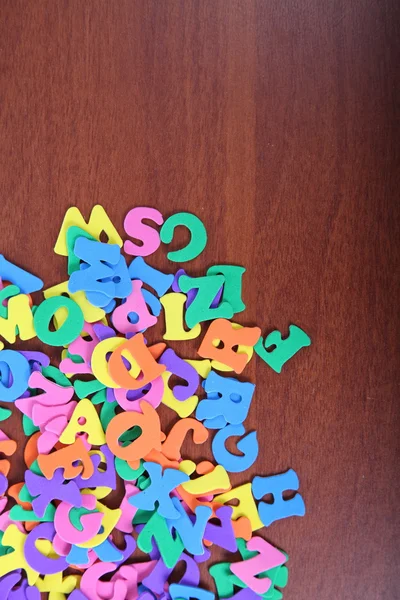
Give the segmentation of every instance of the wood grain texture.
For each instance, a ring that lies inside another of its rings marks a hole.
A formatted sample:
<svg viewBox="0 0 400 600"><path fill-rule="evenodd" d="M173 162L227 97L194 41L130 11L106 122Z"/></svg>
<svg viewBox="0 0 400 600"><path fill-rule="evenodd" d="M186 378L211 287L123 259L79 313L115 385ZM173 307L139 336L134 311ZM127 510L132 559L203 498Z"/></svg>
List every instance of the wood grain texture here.
<svg viewBox="0 0 400 600"><path fill-rule="evenodd" d="M166 215L181 210L193 211L203 219L210 237L206 252L190 266L196 274L212 263L242 264L247 268L244 297L248 308L240 321L259 324L265 332L297 323L312 337L313 346L297 355L278 377L259 359L252 361L246 374L258 385L248 424L260 431L261 455L251 473L271 474L292 467L299 473L308 516L274 523L267 532L267 538L290 554L290 581L284 597L288 600L393 600L398 597L400 582L395 567L399 550L398 534L399 386L399 103L399 3L395 0L163 0L0 0L0 93L1 97L0 184L0 249L12 260L41 276L49 286L65 279L66 261L51 252L65 209L76 203L87 217L93 205L100 202L120 229L127 209L139 205L155 206ZM22 441L19 419L4 424L4 430ZM20 463L14 465L11 481L20 481L23 471ZM162 250L153 264L167 266Z"/></svg>

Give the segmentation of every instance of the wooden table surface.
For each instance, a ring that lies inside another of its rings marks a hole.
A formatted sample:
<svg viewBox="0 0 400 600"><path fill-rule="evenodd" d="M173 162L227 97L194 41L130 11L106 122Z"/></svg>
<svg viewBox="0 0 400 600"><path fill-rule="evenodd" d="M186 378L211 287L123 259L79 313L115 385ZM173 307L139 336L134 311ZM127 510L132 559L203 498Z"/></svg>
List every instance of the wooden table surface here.
<svg viewBox="0 0 400 600"><path fill-rule="evenodd" d="M290 580L284 596L287 600L393 600L399 597L398 556L398 487L399 391L399 247L399 122L398 85L400 4L395 0L279 0L47 0L0 0L0 92L1 98L0 249L7 257L44 278L47 286L66 280L66 261L51 252L66 208L77 204L87 218L93 205L101 203L122 232L123 217L132 206L155 206L166 216L181 210L193 211L204 221L210 238L206 251L188 267L192 273L201 273L214 262L245 265L244 296L247 307L239 322L260 325L265 335L275 327L285 333L290 322L301 326L314 342L289 362L279 376L257 357L244 373L258 385L248 424L258 429L261 448L257 465L236 481L293 468L298 472L308 515L274 523L266 532L266 538L289 553ZM4 424L4 431L22 441L19 417ZM20 481L24 470L18 463L13 466L11 482ZM160 249L153 264L168 267ZM23 347L39 348L34 340Z"/></svg>

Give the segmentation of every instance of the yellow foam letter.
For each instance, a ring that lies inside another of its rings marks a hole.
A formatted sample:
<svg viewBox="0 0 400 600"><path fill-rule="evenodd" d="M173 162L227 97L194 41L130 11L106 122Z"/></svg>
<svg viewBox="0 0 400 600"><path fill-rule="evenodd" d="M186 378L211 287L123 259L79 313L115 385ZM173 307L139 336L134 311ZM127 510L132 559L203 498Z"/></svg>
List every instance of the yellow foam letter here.
<svg viewBox="0 0 400 600"><path fill-rule="evenodd" d="M232 520L236 520L241 517L246 517L251 521L252 532L264 526L259 516L256 504L251 489L251 483L246 483L231 490L215 497L213 501L223 504L232 500L237 500L239 501L237 506L233 506Z"/></svg>
<svg viewBox="0 0 400 600"><path fill-rule="evenodd" d="M75 408L70 420L67 426L62 433L59 439L62 444L70 444L74 443L78 432L86 432L88 435L88 443L99 446L105 443L105 435L97 412L95 407L89 399L85 398L80 401Z"/></svg>
<svg viewBox="0 0 400 600"><path fill-rule="evenodd" d="M81 577L77 575L70 575L63 578L62 572L54 574L46 574L43 578L39 577L35 584L40 592L50 592L49 599L56 600L60 599L65 600L65 594L70 594L74 589L79 588L79 585Z"/></svg>
<svg viewBox="0 0 400 600"><path fill-rule="evenodd" d="M114 382L109 373L108 367L107 354L113 351L126 342L125 338L113 337L101 341L96 345L91 358L91 366L94 376L104 385L111 388L120 388L121 386ZM140 374L140 369L137 364L133 359L131 363L131 368L129 372L132 377L136 377Z"/></svg>
<svg viewBox="0 0 400 600"><path fill-rule="evenodd" d="M201 332L201 326L199 323L190 330L186 331L183 326L183 307L186 301L186 297L185 294L179 293L169 293L160 298L160 301L164 308L166 332L162 337L166 340L186 340L193 339L199 336Z"/></svg>
<svg viewBox="0 0 400 600"><path fill-rule="evenodd" d="M201 360L197 360L187 359L184 361L194 367L198 374L204 379L206 379L209 374L211 370L211 361L207 359Z"/></svg>
<svg viewBox="0 0 400 600"><path fill-rule="evenodd" d="M16 569L24 569L26 573L29 585L34 585L39 576L39 573L30 567L25 558L24 553L24 547L27 536L28 535L21 533L15 524L11 524L7 528L4 533L2 540L2 545L12 547L15 551L0 557L0 577ZM51 542L47 540L38 540L36 546L43 554L48 555L52 548Z"/></svg>
<svg viewBox="0 0 400 600"><path fill-rule="evenodd" d="M195 496L202 496L222 490L229 490L231 486L229 477L224 467L217 465L212 471L195 479L189 481L182 484L182 488L188 493Z"/></svg>
<svg viewBox="0 0 400 600"><path fill-rule="evenodd" d="M110 509L101 503L96 501L95 509L98 511L103 513L104 515L102 522L103 532L97 534L89 540L81 544L76 544L80 547L85 548L92 548L97 546L106 540L118 522L122 513L122 509Z"/></svg>
<svg viewBox="0 0 400 600"><path fill-rule="evenodd" d="M29 299L27 295L19 294L10 298L9 297L7 308L7 318L0 317L0 335L4 337L9 343L14 343L16 340L16 335L19 330L19 336L21 340L26 340L34 338L36 334L33 324L33 317L31 308L29 304Z"/></svg>
<svg viewBox="0 0 400 600"><path fill-rule="evenodd" d="M94 237L99 240L102 232L107 233L109 244L116 244L121 248L123 242L116 229L107 214L104 208L100 205L95 205L92 210L88 222L85 221L80 211L77 207L70 207L65 214L57 240L54 249L54 253L64 256L68 256L68 251L66 241L66 232L70 226L77 226L84 230Z"/></svg>

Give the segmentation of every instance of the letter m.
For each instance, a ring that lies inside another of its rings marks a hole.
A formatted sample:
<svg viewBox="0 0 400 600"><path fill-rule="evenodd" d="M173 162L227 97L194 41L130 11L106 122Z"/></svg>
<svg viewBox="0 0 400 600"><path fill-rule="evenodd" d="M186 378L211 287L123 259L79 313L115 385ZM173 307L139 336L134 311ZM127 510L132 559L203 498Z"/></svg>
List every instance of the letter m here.
<svg viewBox="0 0 400 600"><path fill-rule="evenodd" d="M80 211L77 207L70 207L66 212L54 249L55 253L63 256L67 256L68 252L66 240L66 235L67 231L70 226L75 226L79 227L87 232L100 241L100 236L103 232L107 235L109 243L116 244L121 247L123 242L116 229L107 214L104 208L100 205L95 205L92 210L88 222L86 222Z"/></svg>

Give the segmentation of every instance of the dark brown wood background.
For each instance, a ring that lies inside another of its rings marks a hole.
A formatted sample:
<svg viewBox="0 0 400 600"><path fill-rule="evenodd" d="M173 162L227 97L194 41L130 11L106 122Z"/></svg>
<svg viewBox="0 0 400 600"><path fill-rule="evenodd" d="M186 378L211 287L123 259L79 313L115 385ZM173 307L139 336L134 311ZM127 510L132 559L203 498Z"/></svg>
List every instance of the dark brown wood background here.
<svg viewBox="0 0 400 600"><path fill-rule="evenodd" d="M51 253L65 209L75 203L87 217L93 204L101 203L122 232L123 217L131 206L155 206L167 216L179 210L193 211L202 218L210 235L207 250L192 264L195 273L216 262L245 265L244 297L248 308L240 321L260 325L264 333L296 323L310 335L314 345L302 351L277 375L257 357L245 373L258 385L248 424L258 428L261 448L259 461L250 473L271 474L293 467L299 474L308 516L274 523L266 533L268 539L290 554L290 578L286 600L391 600L399 597L398 556L399 522L395 513L398 488L399 298L399 199L399 106L398 102L399 4L396 0L142 0L0 0L0 92L1 98L0 249L7 257L42 277L48 286L66 279L66 260ZM3 429L22 441L18 420ZM20 481L23 470L16 464L11 481ZM154 264L167 266L161 249Z"/></svg>

